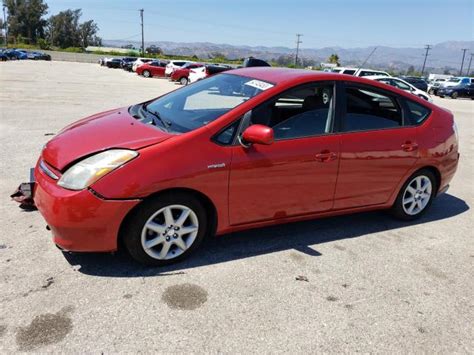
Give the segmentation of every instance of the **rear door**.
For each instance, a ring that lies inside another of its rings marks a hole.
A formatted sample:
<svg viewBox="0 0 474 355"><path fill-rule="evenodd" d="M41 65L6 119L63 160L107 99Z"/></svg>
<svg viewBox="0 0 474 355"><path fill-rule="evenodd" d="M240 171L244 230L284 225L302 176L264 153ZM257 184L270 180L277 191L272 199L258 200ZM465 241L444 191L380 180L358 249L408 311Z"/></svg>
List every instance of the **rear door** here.
<svg viewBox="0 0 474 355"><path fill-rule="evenodd" d="M408 126L408 118L404 116L401 100L393 93L368 86L363 86L347 83L344 92L342 119L339 123L341 133L340 162L339 172L335 195L334 209L343 209L382 204L387 202L393 191L402 178L417 160L418 154L416 127Z"/></svg>

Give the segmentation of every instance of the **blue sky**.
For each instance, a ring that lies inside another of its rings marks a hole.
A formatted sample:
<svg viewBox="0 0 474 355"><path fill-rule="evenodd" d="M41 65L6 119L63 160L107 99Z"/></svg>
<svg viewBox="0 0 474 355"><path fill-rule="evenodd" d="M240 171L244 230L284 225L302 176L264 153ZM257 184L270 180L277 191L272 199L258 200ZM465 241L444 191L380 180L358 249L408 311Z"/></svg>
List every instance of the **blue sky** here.
<svg viewBox="0 0 474 355"><path fill-rule="evenodd" d="M303 47L310 48L318 48L327 46L362 47L373 45L384 45L396 47L421 47L425 44L434 44L449 40L474 40L474 0L311 0L237 0L233 1L219 0L176 0L172 1L150 0L47 0L50 15L69 8L81 8L83 12L83 20L94 19L100 27L100 36L104 39L140 40L140 22L138 8L144 8L145 40L185 42L207 42L254 46L258 45L294 47L295 33L302 33Z"/></svg>

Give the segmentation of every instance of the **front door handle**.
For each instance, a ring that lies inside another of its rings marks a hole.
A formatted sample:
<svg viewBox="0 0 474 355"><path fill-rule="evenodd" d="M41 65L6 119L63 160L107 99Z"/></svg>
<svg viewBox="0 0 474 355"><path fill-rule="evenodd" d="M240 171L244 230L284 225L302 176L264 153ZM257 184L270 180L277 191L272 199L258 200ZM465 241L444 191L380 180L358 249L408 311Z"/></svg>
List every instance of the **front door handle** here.
<svg viewBox="0 0 474 355"><path fill-rule="evenodd" d="M401 145L402 150L407 151L405 152L410 152L414 151L418 149L418 144L410 141L408 141Z"/></svg>
<svg viewBox="0 0 474 355"><path fill-rule="evenodd" d="M334 160L337 158L337 154L328 150L324 150L315 155L316 161L321 162L329 162Z"/></svg>

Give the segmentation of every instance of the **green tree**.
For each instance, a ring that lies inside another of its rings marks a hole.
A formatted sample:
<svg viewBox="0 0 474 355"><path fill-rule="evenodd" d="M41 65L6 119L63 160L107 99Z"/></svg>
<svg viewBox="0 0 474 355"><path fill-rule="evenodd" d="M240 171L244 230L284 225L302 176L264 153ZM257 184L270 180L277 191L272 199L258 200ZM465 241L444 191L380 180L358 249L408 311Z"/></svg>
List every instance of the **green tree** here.
<svg viewBox="0 0 474 355"><path fill-rule="evenodd" d="M82 47L85 48L89 46L89 45L96 46L101 46L102 42L101 38L97 36L97 33L99 29L97 24L92 20L89 20L79 25L79 29L82 42Z"/></svg>
<svg viewBox="0 0 474 355"><path fill-rule="evenodd" d="M328 57L328 62L330 63L337 64L335 65L340 66L340 59L338 55L336 54L331 54L329 58Z"/></svg>
<svg viewBox="0 0 474 355"><path fill-rule="evenodd" d="M80 22L80 18L82 14L81 9L68 9L50 17L48 21L48 27L50 35L51 44L62 48L75 47L80 47L84 48L90 45L101 45L101 39L97 36L98 28L97 24L92 19L81 24Z"/></svg>
<svg viewBox="0 0 474 355"><path fill-rule="evenodd" d="M36 43L38 38L40 38L44 36L45 27L47 23L43 16L47 13L48 5L42 0L3 0L3 5L8 9L8 27L9 35L15 38L19 37L28 39L29 43Z"/></svg>

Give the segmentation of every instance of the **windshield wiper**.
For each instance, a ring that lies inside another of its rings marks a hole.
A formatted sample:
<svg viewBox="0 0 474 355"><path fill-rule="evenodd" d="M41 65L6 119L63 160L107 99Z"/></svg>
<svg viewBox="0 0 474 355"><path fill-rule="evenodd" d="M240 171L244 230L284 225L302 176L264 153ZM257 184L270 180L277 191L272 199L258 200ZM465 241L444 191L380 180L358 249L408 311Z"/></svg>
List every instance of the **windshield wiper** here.
<svg viewBox="0 0 474 355"><path fill-rule="evenodd" d="M143 105L143 110L148 113L152 115L154 118L154 122L156 126L155 118L157 120L158 120L165 129L167 131L169 131L169 127L171 126L171 122L163 120L160 115L159 112L155 111L148 110L146 106L148 105Z"/></svg>

